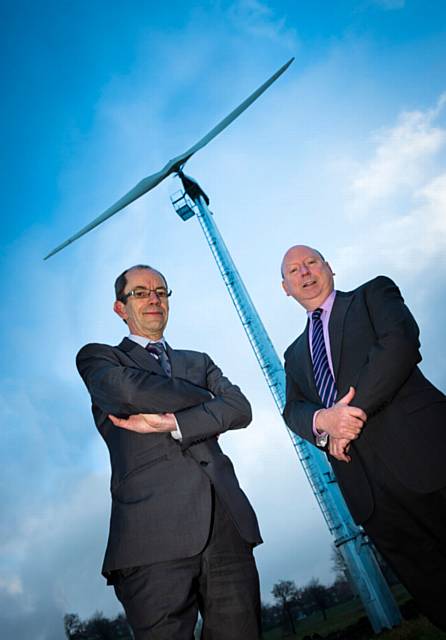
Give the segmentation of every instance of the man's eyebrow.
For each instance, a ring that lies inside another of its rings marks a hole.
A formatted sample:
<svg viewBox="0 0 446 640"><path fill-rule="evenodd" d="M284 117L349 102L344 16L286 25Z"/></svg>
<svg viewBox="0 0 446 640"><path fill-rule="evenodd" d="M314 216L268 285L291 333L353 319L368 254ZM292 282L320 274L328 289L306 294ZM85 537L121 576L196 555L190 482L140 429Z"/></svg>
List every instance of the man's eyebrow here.
<svg viewBox="0 0 446 640"><path fill-rule="evenodd" d="M167 288L163 285L159 285L153 288L147 287L143 285L135 285L133 288L133 290L141 290L152 291L160 289L167 290Z"/></svg>

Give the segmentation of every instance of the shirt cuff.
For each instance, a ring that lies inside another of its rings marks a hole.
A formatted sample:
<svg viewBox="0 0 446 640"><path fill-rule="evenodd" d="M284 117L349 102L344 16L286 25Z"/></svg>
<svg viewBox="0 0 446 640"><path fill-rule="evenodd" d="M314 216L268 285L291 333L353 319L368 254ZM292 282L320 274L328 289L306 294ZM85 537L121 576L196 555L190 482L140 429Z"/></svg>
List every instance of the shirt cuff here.
<svg viewBox="0 0 446 640"><path fill-rule="evenodd" d="M176 430L171 432L170 432L173 439L181 441L182 439L182 434L178 424L178 422L175 416L174 417L176 425Z"/></svg>
<svg viewBox="0 0 446 640"><path fill-rule="evenodd" d="M328 441L328 437L329 437L327 432L318 432L316 425L316 420L318 413L322 410L319 410L314 413L313 418L312 430L315 437L316 446L323 448L327 445Z"/></svg>

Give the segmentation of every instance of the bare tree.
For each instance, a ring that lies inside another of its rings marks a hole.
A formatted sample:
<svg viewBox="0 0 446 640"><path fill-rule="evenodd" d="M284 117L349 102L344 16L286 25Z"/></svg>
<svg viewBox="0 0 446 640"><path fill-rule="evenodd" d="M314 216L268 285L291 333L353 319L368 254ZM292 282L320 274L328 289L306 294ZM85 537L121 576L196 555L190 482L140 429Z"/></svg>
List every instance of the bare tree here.
<svg viewBox="0 0 446 640"><path fill-rule="evenodd" d="M281 580L273 586L273 588L271 592L277 603L281 606L283 619L284 623L288 622L293 635L296 635L296 629L293 614L293 604L295 607L298 601L300 593L294 581L286 580Z"/></svg>
<svg viewBox="0 0 446 640"><path fill-rule="evenodd" d="M281 622L282 614L282 606L277 604L270 604L262 602L261 605L261 614L262 630L267 631L274 628L279 626Z"/></svg>
<svg viewBox="0 0 446 640"><path fill-rule="evenodd" d="M88 637L86 635L85 623L81 621L78 615L70 613L64 616L64 627L66 636L68 640L84 640Z"/></svg>
<svg viewBox="0 0 446 640"><path fill-rule="evenodd" d="M318 579L312 578L310 582L302 589L302 600L310 607L321 611L325 621L327 619L327 615L326 611L331 604L331 600L332 600L329 588L321 584Z"/></svg>
<svg viewBox="0 0 446 640"><path fill-rule="evenodd" d="M348 580L349 578L349 573L348 568L342 553L339 548L339 547L334 544L333 543L332 548L331 558L333 571L335 574L336 578L341 576Z"/></svg>
<svg viewBox="0 0 446 640"><path fill-rule="evenodd" d="M64 619L65 633L68 640L132 640L133 637L126 619L124 615L119 615L113 619L109 619L103 616L102 612L97 612L89 619L83 622L77 614L65 614Z"/></svg>

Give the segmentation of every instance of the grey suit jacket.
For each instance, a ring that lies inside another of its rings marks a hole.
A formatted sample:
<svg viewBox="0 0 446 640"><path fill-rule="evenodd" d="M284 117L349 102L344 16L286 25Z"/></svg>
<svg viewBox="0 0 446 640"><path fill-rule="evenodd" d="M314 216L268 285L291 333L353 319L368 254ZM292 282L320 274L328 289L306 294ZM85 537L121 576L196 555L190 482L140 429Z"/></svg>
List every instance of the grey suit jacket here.
<svg viewBox="0 0 446 640"><path fill-rule="evenodd" d="M425 378L417 366L421 360L418 327L394 282L386 277L380 276L351 292L337 292L329 323L329 333L334 371L339 398L346 394L350 386L356 387L356 394L352 404L362 408L369 417L358 439L351 444L351 463L344 463L329 457L341 488L355 520L360 523L368 519L373 511L373 495L364 465L369 469L376 464L385 464L394 474L398 481L417 492L428 493L446 485L446 397ZM287 399L284 416L287 425L300 436L315 444L312 426L314 412L322 407L315 384L309 347L308 327L285 352L285 364L287 383Z"/></svg>
<svg viewBox="0 0 446 640"><path fill-rule="evenodd" d="M77 366L92 398L92 409L96 425L108 447L111 463L111 486L112 506L109 537L103 567L104 574L116 569L187 557L197 554L203 549L209 533L212 509L211 483L227 509L242 537L251 545L260 544L261 538L255 514L247 498L240 488L230 459L223 454L215 436L227 430L246 427L252 419L250 405L237 386L232 384L205 353L167 348L172 368L172 377L167 377L156 360L143 347L126 338L117 347L91 343L82 348L77 357ZM114 426L108 418L109 413L122 417L141 412L146 413L174 412L183 436L181 442L174 440L169 433L140 434Z"/></svg>

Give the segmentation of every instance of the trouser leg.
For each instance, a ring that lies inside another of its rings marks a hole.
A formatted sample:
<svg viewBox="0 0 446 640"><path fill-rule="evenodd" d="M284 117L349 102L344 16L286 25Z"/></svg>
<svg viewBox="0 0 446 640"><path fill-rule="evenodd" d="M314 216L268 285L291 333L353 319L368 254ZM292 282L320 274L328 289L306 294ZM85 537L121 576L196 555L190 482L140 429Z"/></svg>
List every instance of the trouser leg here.
<svg viewBox="0 0 446 640"><path fill-rule="evenodd" d="M209 542L202 555L202 567L199 583L200 608L203 619L202 640L257 640L260 636L260 603L259 580L251 545L244 541L217 496L215 500L213 529Z"/></svg>
<svg viewBox="0 0 446 640"><path fill-rule="evenodd" d="M200 570L200 556L191 558L153 564L119 572L114 585L116 595L123 605L128 621L134 633L135 640L192 640L198 613L196 586Z"/></svg>
<svg viewBox="0 0 446 640"><path fill-rule="evenodd" d="M429 494L419 494L411 491L399 483L390 470L389 471L378 460L374 468L373 487L375 502L375 511L371 518L363 525L365 530L401 581L415 599L422 612L439 628L446 630L446 608L444 598L446 591L446 493L445 489Z"/></svg>

